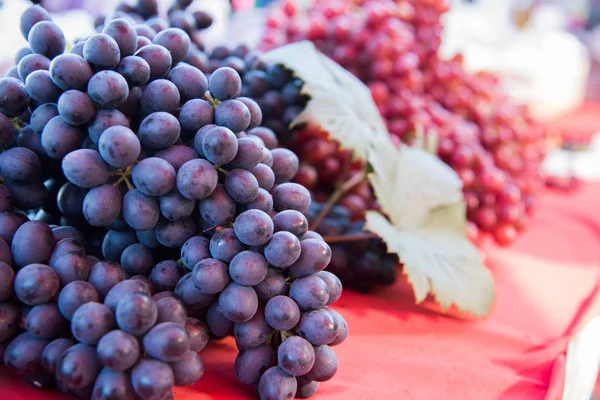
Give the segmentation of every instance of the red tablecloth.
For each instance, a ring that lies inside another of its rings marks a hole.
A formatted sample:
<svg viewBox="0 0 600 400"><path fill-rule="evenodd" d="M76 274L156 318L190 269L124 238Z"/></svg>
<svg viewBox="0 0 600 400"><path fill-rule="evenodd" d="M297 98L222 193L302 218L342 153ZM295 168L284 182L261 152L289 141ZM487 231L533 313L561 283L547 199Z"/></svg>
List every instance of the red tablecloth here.
<svg viewBox="0 0 600 400"><path fill-rule="evenodd" d="M546 193L530 228L510 249L487 248L487 264L492 270L497 283L497 299L492 315L486 321L467 321L437 314L432 303L419 308L413 304L412 292L404 282L375 294L367 295L346 291L336 307L348 320L351 330L350 338L336 349L340 359L340 369L334 380L322 385L315 399L447 399L560 399L564 369L564 354L568 338L583 324L600 311L600 213L597 208L600 197L600 184L587 184L574 194ZM176 400L250 398L251 389L236 383L232 367L236 352L232 339L211 344L202 354L206 367L206 375L195 387L175 389ZM68 397L54 392L39 392L13 376L5 373L0 376L0 400L49 399Z"/></svg>

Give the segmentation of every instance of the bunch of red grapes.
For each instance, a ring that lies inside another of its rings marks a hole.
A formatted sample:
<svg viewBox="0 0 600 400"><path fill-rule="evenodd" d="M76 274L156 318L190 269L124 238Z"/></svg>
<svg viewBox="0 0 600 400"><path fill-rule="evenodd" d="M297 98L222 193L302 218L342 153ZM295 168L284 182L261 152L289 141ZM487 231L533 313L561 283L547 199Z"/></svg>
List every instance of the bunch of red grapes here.
<svg viewBox="0 0 600 400"><path fill-rule="evenodd" d="M459 55L450 60L441 60L438 55L442 31L441 16L449 9L445 0L329 0L317 2L303 11L291 0L287 0L269 13L266 23L267 27L260 49L267 50L292 42L310 40L325 54L350 71L368 86L393 139L410 144L420 129L427 135L434 133L439 137L438 156L457 172L464 184L464 192L468 208L469 234L473 240L478 240L482 233L491 234L498 244L509 245L525 226L534 205L536 192L541 184L539 166L544 157L546 143L544 130L533 120L525 106L518 105L504 94L496 78L490 74L466 72ZM360 171L364 166L347 161L351 155L339 150L337 143L329 142L324 134L310 127L296 133L290 145L307 164L295 179L314 189L329 185ZM370 191L366 183L353 189L366 196L345 197L342 201L352 212L355 219L375 204L369 200Z"/></svg>

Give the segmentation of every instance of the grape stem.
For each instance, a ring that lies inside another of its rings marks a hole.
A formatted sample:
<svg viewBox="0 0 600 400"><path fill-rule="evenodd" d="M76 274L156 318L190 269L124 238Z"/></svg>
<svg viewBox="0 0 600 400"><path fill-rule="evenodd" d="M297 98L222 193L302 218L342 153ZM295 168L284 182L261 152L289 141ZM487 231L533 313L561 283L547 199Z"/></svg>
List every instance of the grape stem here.
<svg viewBox="0 0 600 400"><path fill-rule="evenodd" d="M362 234L338 235L323 236L323 240L327 243L330 244L346 242L358 241L369 240L379 238L379 236L373 233L366 233Z"/></svg>
<svg viewBox="0 0 600 400"><path fill-rule="evenodd" d="M357 174L352 177L337 188L331 195L321 211L315 220L314 220L309 229L315 231L316 231L322 221L329 213L332 207L339 201L341 197L359 183L363 181L365 175Z"/></svg>
<svg viewBox="0 0 600 400"><path fill-rule="evenodd" d="M225 175L227 175L229 171L228 171L223 168L219 166L216 165L214 166L217 171L223 173Z"/></svg>

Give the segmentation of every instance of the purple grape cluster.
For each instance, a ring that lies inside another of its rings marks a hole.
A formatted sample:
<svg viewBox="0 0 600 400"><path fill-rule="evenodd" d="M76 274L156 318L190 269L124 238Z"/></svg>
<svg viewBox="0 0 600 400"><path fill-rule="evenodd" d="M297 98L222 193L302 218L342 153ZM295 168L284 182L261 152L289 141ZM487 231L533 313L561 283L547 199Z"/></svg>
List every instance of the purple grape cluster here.
<svg viewBox="0 0 600 400"><path fill-rule="evenodd" d="M171 9L168 23L155 15L156 0L140 0L134 8L120 7L113 17L103 19L99 32L76 43L68 54L63 33L43 8L33 5L21 17L21 30L30 45L19 53L16 67L0 80L0 228L0 299L8 317L0 320L0 341L7 363L40 388L56 383L60 388L85 398L162 400L170 397L172 386L191 385L203 375L203 366L197 354L212 338L233 335L240 350L235 368L242 383L257 385L261 399L305 397L314 393L319 382L331 379L338 367L332 347L347 337L346 321L329 306L341 296L342 286L336 276L324 270L331 259L331 249L317 233L309 231L304 213L310 208L311 196L306 188L290 181L298 171L298 158L291 150L279 148L276 133L262 125L262 109L256 101L242 95L243 83L238 71L223 60L202 70L189 57L210 59L189 36L209 25L201 14L193 15L184 10L190 2L178 1ZM248 65L255 55L242 45L235 52ZM177 24L190 16L198 22L192 28Z"/></svg>
<svg viewBox="0 0 600 400"><path fill-rule="evenodd" d="M20 221L13 234L6 233L1 242L3 248L0 272L2 279L0 290L0 340L4 349L4 363L37 387L46 388L56 385L62 390L83 397L97 399L164 399L171 395L172 387L195 384L204 373L203 364L197 353L205 347L209 339L209 330L202 321L188 317L184 302L170 290L154 294L158 287L165 269L159 263L155 268L156 272L150 279L140 274L127 279L121 264L111 261L101 261L87 253L80 241L82 234L75 227L52 227L41 221Z"/></svg>

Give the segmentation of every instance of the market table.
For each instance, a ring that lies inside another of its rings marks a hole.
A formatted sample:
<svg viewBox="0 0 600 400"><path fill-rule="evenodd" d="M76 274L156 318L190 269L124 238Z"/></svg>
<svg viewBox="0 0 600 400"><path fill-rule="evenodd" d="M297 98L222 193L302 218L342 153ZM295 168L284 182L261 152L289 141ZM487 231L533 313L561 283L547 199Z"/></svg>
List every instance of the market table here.
<svg viewBox="0 0 600 400"><path fill-rule="evenodd" d="M570 193L544 192L531 225L512 247L504 249L485 244L486 263L492 271L497 285L496 303L489 319L477 321L462 318L451 310L450 315L441 315L432 301L420 306L414 305L411 289L402 278L395 286L367 295L347 290L335 306L348 320L351 334L345 343L336 348L340 361L339 372L333 380L322 385L314 398L331 400L344 399L462 399L538 399L555 400L561 398L564 381L565 353L568 341L576 331L600 311L600 214L597 210L600 194L600 183L585 183L578 191ZM192 388L175 388L175 400L232 399L251 398L252 388L236 383L233 368L236 351L233 339L213 343L201 353L206 369L205 377ZM54 400L72 398L55 391L38 391L5 370L0 370L0 400Z"/></svg>

